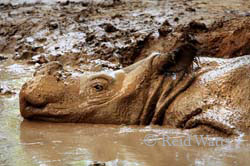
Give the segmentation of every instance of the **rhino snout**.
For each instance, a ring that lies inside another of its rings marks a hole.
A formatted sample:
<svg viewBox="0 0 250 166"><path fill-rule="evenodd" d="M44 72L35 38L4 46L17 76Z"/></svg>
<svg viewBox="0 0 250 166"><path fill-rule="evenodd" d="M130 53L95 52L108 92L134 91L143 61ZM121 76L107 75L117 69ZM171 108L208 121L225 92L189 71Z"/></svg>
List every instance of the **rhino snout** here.
<svg viewBox="0 0 250 166"><path fill-rule="evenodd" d="M35 112L39 111L44 112L47 105L51 103L56 103L63 99L64 93L64 84L61 82L57 80L57 78L51 75L44 75L46 76L41 75L35 79L28 82L24 84L20 92L20 107L21 115L25 118L31 118L34 114Z"/></svg>

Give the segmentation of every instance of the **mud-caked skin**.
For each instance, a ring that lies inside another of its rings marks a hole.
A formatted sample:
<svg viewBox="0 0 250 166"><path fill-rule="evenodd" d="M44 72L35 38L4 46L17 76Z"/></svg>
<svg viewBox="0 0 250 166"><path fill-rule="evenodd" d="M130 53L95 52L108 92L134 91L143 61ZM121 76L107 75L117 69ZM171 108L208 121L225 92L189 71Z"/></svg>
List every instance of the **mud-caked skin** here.
<svg viewBox="0 0 250 166"><path fill-rule="evenodd" d="M40 120L58 122L71 122L113 124L150 125L151 124L166 125L173 128L182 128L210 132L212 131L219 132L229 135L236 134L240 131L248 131L250 126L250 73L250 55L232 59L200 58L199 68L193 61L196 51L190 44L183 44L170 53L164 54L154 54L132 65L120 70L109 72L85 73L76 76L68 74L59 62L52 62L45 66L35 73L32 80L24 84L20 93L20 108L21 114L24 118L32 120ZM190 69L195 67L197 70Z"/></svg>

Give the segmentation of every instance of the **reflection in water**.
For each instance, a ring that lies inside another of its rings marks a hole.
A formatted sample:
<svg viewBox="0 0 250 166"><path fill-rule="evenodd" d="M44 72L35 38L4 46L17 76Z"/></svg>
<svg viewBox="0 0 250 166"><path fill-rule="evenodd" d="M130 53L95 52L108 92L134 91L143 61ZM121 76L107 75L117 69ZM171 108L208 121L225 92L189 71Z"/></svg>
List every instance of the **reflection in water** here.
<svg viewBox="0 0 250 166"><path fill-rule="evenodd" d="M52 123L38 122L22 121L21 128L20 140L23 148L27 155L36 162L34 163L50 165L73 165L90 161L106 162L106 165L134 165L165 166L167 162L170 165L184 165L188 164L192 165L196 164L215 165L229 165L234 162L235 164L246 165L250 154L249 143L244 143L234 140L231 143L221 147L197 146L192 138L191 147L173 146L163 146L160 139L156 145L151 147L144 144L143 140L146 134L153 133L162 134L166 134L172 138L175 137L187 137L187 132L176 130L163 129L158 127L148 127L126 126L104 125L78 124L68 124Z"/></svg>

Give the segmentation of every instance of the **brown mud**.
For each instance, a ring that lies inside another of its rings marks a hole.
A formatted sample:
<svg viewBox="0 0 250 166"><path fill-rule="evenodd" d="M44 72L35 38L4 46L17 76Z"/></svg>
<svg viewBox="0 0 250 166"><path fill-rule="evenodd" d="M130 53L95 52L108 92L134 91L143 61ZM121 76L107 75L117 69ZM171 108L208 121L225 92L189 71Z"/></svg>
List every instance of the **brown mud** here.
<svg viewBox="0 0 250 166"><path fill-rule="evenodd" d="M181 40L181 35L188 35L199 42L199 56L232 57L249 54L250 50L249 44L250 36L249 28L250 22L249 14L247 11L247 5L243 7L245 1L242 1L242 9L238 11L227 3L215 6L211 12L209 8L213 6L212 2L174 1L149 1L141 2L137 1L127 2L127 1L112 3L112 1L103 4L99 4L80 2L57 3L48 5L42 3L38 3L34 6L30 4L21 4L17 5L5 4L1 4L0 31L0 52L5 53L10 53L12 58L16 60L25 60L30 64L42 64L51 61L60 61L67 65L76 66L81 70L100 70L104 68L117 69L131 64L155 51L166 52L172 48L173 41Z"/></svg>
<svg viewBox="0 0 250 166"><path fill-rule="evenodd" d="M164 53L170 51L176 43L184 41L192 42L197 48L199 56L204 56L230 58L250 54L250 2L246 0L230 0L226 1L210 0L171 0L161 1L153 0L139 1L135 0L107 1L62 1L58 2L43 0L26 1L16 0L11 3L7 0L3 0L0 4L0 165L88 165L96 160L109 165L166 165L166 163L176 164L205 165L228 165L232 163L236 165L248 165L250 138L247 136L231 139L231 143L222 147L164 147L160 145L149 147L142 143L146 132L160 134L164 131L174 137L185 137L187 133L177 130L155 129L144 127L105 126L74 124L57 124L30 122L24 121L21 126L22 119L19 114L18 95L21 85L32 76L33 71L42 65L52 61L60 61L65 67L73 72L78 72L108 70L115 70L127 66L156 52Z"/></svg>

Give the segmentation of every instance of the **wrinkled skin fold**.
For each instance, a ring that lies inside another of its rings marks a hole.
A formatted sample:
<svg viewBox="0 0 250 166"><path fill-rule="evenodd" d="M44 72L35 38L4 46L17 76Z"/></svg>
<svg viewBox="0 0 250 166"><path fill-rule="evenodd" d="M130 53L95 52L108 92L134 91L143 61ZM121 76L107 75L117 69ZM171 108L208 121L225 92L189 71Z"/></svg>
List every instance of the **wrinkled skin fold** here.
<svg viewBox="0 0 250 166"><path fill-rule="evenodd" d="M199 69L193 70L190 68L195 68L194 58L197 50L191 45L187 44L183 44L170 53L164 54L154 54L134 64L123 69L111 72L85 73L79 76L68 75L66 71L63 70L63 66L57 62L50 63L37 71L32 79L23 85L20 94L20 112L23 117L30 120L39 120L57 122L71 122L111 124L148 125L152 124L165 125L174 128L195 129L207 132L213 131L229 135L236 134L243 131L248 131L250 126L250 76L248 72L250 71L250 56L231 59L200 58Z"/></svg>

